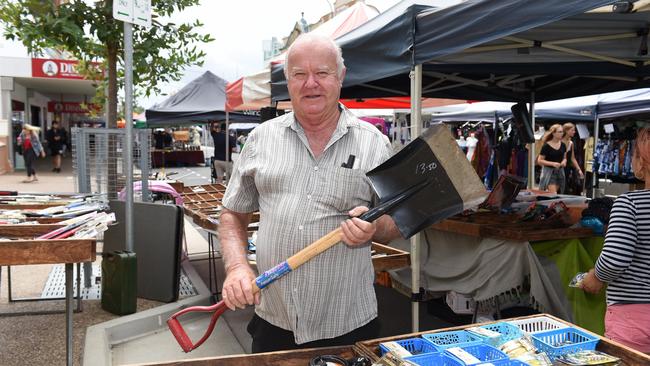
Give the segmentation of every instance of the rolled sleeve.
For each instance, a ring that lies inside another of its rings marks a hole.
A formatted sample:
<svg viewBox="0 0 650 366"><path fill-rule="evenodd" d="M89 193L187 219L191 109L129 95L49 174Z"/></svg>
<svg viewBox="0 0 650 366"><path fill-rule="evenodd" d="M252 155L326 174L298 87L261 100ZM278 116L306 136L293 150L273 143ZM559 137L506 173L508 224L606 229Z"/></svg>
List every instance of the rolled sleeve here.
<svg viewBox="0 0 650 366"><path fill-rule="evenodd" d="M259 204L258 200L259 194L255 185L255 174L256 170L255 161L255 139L253 134L251 134L236 163L234 164L232 176L228 184L222 203L224 207L232 211L243 213L249 213L259 210Z"/></svg>

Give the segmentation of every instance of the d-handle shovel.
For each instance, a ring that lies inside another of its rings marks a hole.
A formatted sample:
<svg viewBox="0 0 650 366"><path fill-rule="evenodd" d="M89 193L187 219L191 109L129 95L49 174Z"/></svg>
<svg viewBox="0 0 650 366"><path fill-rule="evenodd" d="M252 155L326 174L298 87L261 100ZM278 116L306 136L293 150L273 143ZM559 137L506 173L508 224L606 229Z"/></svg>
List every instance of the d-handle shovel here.
<svg viewBox="0 0 650 366"><path fill-rule="evenodd" d="M196 306L186 308L172 315L167 321L169 328L184 352L190 352L204 343L211 334L220 315L228 309L226 303L222 300L211 306ZM253 295L270 284L341 241L342 234L341 229L337 228L292 256L285 261L265 272L252 281ZM398 194L394 197L364 213L359 218L365 221L371 222L383 215L391 212L401 203L419 191L430 183L431 179L426 179ZM193 344L191 340L177 318L189 312L214 312L207 330L199 341Z"/></svg>

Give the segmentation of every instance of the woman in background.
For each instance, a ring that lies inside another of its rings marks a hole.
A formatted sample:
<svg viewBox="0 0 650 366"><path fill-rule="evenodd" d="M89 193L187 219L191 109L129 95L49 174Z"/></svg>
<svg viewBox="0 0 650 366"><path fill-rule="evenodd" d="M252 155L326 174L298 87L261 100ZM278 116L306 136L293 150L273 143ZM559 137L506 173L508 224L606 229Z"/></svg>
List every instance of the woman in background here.
<svg viewBox="0 0 650 366"><path fill-rule="evenodd" d="M553 193L563 193L565 185L565 176L564 169L567 163L567 149L563 141L564 130L561 124L554 124L544 136L541 141L543 145L537 159L537 163L542 167L539 189Z"/></svg>
<svg viewBox="0 0 650 366"><path fill-rule="evenodd" d="M563 140L567 150L566 159L567 157L567 165L565 168L565 177L567 181L576 181L568 179L572 175L577 171L579 180L584 180L584 175L582 170L575 156L575 146L572 139L575 135L576 131L576 126L572 123L565 123L563 126L564 135Z"/></svg>
<svg viewBox="0 0 650 366"><path fill-rule="evenodd" d="M581 285L585 291L594 294L600 292L605 282L609 284L606 292L607 308L605 316L605 336L644 353L650 354L650 229L650 166L650 128L643 128L638 133L635 146L632 165L636 177L645 181L645 189L626 193L618 197L613 204L603 249L594 268L588 272Z"/></svg>
<svg viewBox="0 0 650 366"><path fill-rule="evenodd" d="M24 183L30 183L38 180L33 165L38 156L45 157L45 153L38 136L40 128L27 124L23 124L22 131L18 138L18 145L22 147L23 156L26 168L27 175L27 179L22 181Z"/></svg>

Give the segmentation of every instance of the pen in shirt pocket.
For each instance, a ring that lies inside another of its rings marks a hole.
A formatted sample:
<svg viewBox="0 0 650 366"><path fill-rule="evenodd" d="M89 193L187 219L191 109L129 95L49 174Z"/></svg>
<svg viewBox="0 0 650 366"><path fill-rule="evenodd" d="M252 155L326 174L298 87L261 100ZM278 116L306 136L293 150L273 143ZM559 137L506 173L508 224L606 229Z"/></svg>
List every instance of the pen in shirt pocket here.
<svg viewBox="0 0 650 366"><path fill-rule="evenodd" d="M350 154L352 155L349 155L347 162L342 163L341 166L341 167L349 169L353 169L354 164L356 157L357 156Z"/></svg>

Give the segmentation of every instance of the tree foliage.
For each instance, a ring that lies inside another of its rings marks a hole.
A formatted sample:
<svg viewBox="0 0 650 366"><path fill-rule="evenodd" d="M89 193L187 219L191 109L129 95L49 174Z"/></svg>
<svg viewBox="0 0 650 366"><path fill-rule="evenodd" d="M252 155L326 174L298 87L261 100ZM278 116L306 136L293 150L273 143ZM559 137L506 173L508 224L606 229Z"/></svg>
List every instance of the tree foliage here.
<svg viewBox="0 0 650 366"><path fill-rule="evenodd" d="M113 1L93 1L73 0L57 5L58 1L28 0L0 0L0 20L5 26L5 38L22 42L32 54L40 53L47 48L66 51L80 61L79 71L97 82L97 102L101 104L105 101L108 109L108 127L115 127L117 114L117 92L123 81L123 23L112 18ZM136 94L144 95L159 94L161 83L180 79L186 66L203 65L204 52L197 49L197 44L212 42L209 34L201 34L196 30L203 25L198 20L190 23L177 24L170 20L174 13L199 4L199 0L152 0L152 14L153 26L149 29L133 26L134 55L133 60L133 77ZM98 72L92 63L101 63L103 72ZM108 95L103 94L107 89Z"/></svg>

